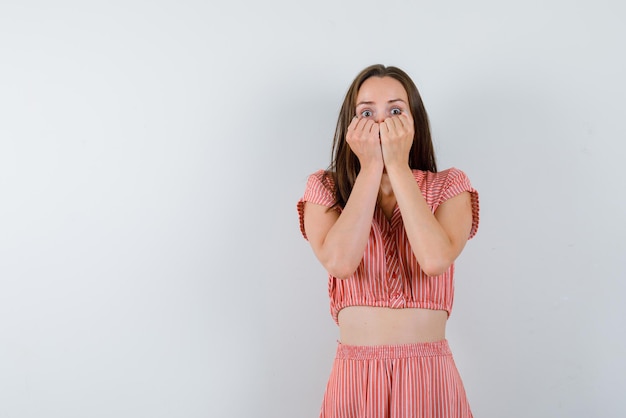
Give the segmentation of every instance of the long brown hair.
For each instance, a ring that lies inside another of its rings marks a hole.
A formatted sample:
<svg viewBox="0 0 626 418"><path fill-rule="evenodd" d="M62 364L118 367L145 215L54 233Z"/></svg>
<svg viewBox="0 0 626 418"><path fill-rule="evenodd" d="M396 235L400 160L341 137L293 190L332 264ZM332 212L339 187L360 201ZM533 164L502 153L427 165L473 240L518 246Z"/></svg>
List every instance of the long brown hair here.
<svg viewBox="0 0 626 418"><path fill-rule="evenodd" d="M371 77L390 77L399 81L407 92L410 110L414 120L414 139L409 155L409 168L426 171L437 172L434 152L427 113L416 85L404 71L396 67L378 64L367 67L359 73L350 86L347 92L339 114L332 149L332 159L330 167L326 172L334 181L336 202L335 206L344 207L349 197L360 169L360 164L358 158L350 148L346 140L346 135L348 127L355 114L357 94L364 81Z"/></svg>

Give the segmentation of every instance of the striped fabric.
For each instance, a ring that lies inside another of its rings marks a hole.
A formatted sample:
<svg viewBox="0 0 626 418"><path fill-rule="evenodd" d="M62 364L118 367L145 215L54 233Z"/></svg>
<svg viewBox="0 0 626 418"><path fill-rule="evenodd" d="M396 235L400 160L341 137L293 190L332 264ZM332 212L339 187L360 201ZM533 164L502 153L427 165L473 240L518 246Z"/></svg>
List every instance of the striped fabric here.
<svg viewBox="0 0 626 418"><path fill-rule="evenodd" d="M329 275L328 289L330 298L331 315L338 324L338 312L346 306L368 306L398 308L420 308L451 311L454 297L454 265L441 275L428 277L422 271L411 249L399 209L396 204L391 220L387 220L381 208L377 207L374 213L370 235L361 264L350 278L341 280ZM433 212L445 201L465 191L471 192L473 218L472 227L468 240L476 234L479 218L479 203L477 191L472 187L468 178L460 169L452 168L436 173L413 170L414 177ZM303 215L305 201L329 207L335 203L334 185L330 176L326 176L324 170L320 170L309 177L304 195L297 203L301 232L306 240Z"/></svg>
<svg viewBox="0 0 626 418"><path fill-rule="evenodd" d="M325 394L320 416L322 418L471 418L472 416L463 385L451 354L447 340L437 342L400 345L370 346L347 346L339 343L335 360Z"/></svg>

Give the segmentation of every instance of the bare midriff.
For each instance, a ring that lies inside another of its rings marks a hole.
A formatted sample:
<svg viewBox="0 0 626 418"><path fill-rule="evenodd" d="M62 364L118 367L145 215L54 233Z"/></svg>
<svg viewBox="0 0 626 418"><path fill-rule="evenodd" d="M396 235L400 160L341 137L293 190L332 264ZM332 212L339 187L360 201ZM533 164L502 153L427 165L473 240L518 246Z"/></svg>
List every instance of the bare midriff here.
<svg viewBox="0 0 626 418"><path fill-rule="evenodd" d="M350 345L376 345L403 344L439 341L445 339L445 330L448 314L445 310L435 310L416 308L407 308L397 309L382 307L360 306L349 306L341 310L338 315L340 335L340 343Z"/></svg>

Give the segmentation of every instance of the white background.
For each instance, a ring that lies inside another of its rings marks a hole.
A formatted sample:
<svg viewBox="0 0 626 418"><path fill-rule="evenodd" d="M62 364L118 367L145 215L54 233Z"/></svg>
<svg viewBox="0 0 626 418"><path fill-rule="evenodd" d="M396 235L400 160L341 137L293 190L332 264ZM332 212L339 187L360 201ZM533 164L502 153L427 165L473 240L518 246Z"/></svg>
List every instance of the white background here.
<svg viewBox="0 0 626 418"><path fill-rule="evenodd" d="M476 418L625 417L626 313L625 178L622 165L626 153L625 6L619 0L443 1L170 1L44 2L3 0L0 11L0 417L186 417L316 417L334 353L337 329L329 314L325 273L299 233L296 206L309 173L328 165L336 117L348 85L363 67L375 63L400 66L415 79L429 111L440 169L455 166L465 171L481 194L480 230L457 262L456 302L448 327L448 336Z"/></svg>

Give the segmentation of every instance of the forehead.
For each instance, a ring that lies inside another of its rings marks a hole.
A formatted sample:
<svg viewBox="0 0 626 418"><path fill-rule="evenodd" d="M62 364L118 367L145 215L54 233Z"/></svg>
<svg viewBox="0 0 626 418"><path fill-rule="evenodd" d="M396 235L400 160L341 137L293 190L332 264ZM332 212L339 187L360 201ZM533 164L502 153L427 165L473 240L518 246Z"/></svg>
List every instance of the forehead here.
<svg viewBox="0 0 626 418"><path fill-rule="evenodd" d="M364 101L386 101L390 100L401 99L408 103L408 95L402 84L397 80L391 77L379 77L373 76L364 81L357 94L357 103Z"/></svg>

